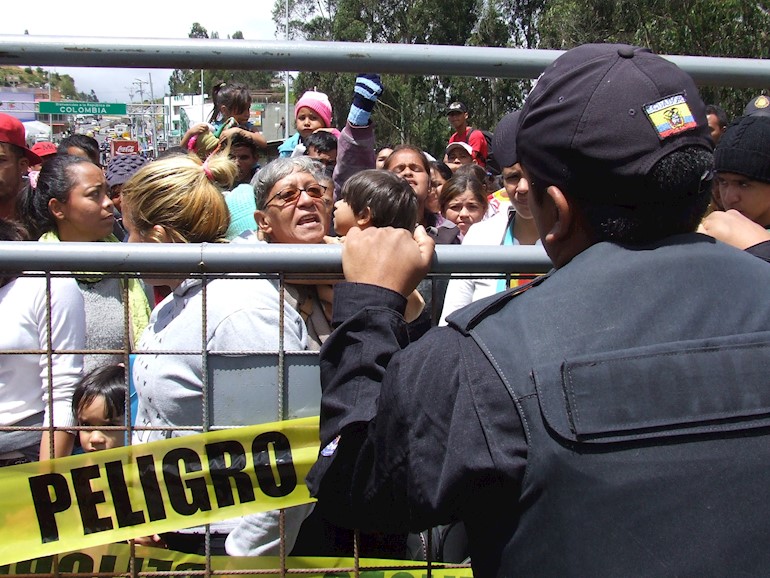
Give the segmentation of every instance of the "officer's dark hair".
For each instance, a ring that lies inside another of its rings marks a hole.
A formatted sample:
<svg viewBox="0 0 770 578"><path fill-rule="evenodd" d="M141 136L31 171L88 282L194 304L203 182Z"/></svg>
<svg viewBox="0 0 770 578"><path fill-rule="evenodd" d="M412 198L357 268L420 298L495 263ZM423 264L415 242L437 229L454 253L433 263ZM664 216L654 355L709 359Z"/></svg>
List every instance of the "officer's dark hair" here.
<svg viewBox="0 0 770 578"><path fill-rule="evenodd" d="M562 191L565 196L576 202L595 242L607 241L630 246L644 245L656 242L673 235L695 232L711 200L713 155L711 151L699 146L687 146L670 153L657 162L646 176L633 182L617 185L618 189L615 199L611 202L597 201L591 184L585 184L585 190ZM542 203L546 185L534 177L529 183L535 202ZM624 204L623 197L630 199L634 197L643 198L642 202Z"/></svg>
<svg viewBox="0 0 770 578"><path fill-rule="evenodd" d="M89 159L79 156L57 153L52 160L44 164L39 174L36 188L32 194L28 195L25 208L28 218L27 224L31 238L36 239L46 232L57 230L57 223L49 209L49 203L53 198L62 203L66 203L69 197L70 191L77 183L70 170L73 166L83 163L94 164Z"/></svg>
<svg viewBox="0 0 770 578"><path fill-rule="evenodd" d="M107 365L95 369L87 374L76 384L72 399L72 407L75 417L79 416L82 411L96 399L100 397L104 398L106 414L105 418L110 421L125 418L125 401L126 395L125 368L120 365Z"/></svg>
<svg viewBox="0 0 770 578"><path fill-rule="evenodd" d="M375 227L389 227L401 228L413 231L416 227L418 215L418 203L417 198L410 184L401 177L389 171L373 169L369 169L357 173L346 181L341 192L341 197L350 207L353 213L357 217L361 216L368 207L371 225Z"/></svg>
<svg viewBox="0 0 770 578"><path fill-rule="evenodd" d="M334 135L327 131L318 131L313 133L303 140L306 148L314 147L317 153L328 153L332 151L336 151L338 147L337 139Z"/></svg>
<svg viewBox="0 0 770 578"><path fill-rule="evenodd" d="M97 140L91 137L81 134L75 134L63 139L60 143L58 147L59 154L67 154L67 149L71 147L83 150L94 164L100 165L100 155L99 144Z"/></svg>
<svg viewBox="0 0 770 578"><path fill-rule="evenodd" d="M229 145L231 149L235 147L244 147L248 148L254 157L258 157L259 150L257 145L254 140L239 133L235 133L229 140L230 141Z"/></svg>
<svg viewBox="0 0 770 578"><path fill-rule="evenodd" d="M721 127L724 128L729 124L729 120L727 115L725 111L719 106L715 104L710 104L706 106L705 111L707 116L711 114L715 115L717 118Z"/></svg>

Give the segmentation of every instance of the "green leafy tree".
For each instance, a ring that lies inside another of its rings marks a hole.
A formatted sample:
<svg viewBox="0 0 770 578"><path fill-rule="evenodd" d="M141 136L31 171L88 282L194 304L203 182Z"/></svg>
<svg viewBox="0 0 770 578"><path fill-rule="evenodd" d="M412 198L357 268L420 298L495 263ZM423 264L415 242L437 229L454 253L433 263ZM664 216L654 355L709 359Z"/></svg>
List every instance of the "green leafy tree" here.
<svg viewBox="0 0 770 578"><path fill-rule="evenodd" d="M456 0L450 4L442 0L292 0L289 4L289 37L293 39L447 45L500 46L533 46L537 39L533 26L546 0ZM529 82L500 79L447 77L437 71L435 75L383 75L385 89L373 114L379 143L410 142L440 157L443 153L450 131L444 111L450 100L463 100L473 111L473 126L492 129L502 115L519 105L529 86ZM295 81L294 94L298 97L304 90L315 88L328 94L333 105L335 126L342 127L347 115L355 79L355 74L301 72ZM276 0L273 15L279 35L285 34L285 2Z"/></svg>
<svg viewBox="0 0 770 578"><path fill-rule="evenodd" d="M235 83L241 83L251 89L265 89L270 88L276 73L265 71L241 70L199 70L177 69L172 72L169 82L169 87L172 95L181 94L199 94L201 90L201 74L203 78L203 92L211 95L213 85L220 82ZM212 31L210 36L206 28L196 21L192 26L188 37L206 39L210 38L215 39L219 38L219 32ZM244 40L242 31L236 31L227 39L234 40Z"/></svg>
<svg viewBox="0 0 770 578"><path fill-rule="evenodd" d="M765 2L753 0L680 0L676 2L657 0L618 1L604 0L552 0L543 14L539 28L542 48L567 49L586 42L620 42L649 47L659 54L763 58L770 58L770 6ZM700 87L704 101L720 104L732 116L740 115L746 102L758 93L758 89L739 89L722 86Z"/></svg>

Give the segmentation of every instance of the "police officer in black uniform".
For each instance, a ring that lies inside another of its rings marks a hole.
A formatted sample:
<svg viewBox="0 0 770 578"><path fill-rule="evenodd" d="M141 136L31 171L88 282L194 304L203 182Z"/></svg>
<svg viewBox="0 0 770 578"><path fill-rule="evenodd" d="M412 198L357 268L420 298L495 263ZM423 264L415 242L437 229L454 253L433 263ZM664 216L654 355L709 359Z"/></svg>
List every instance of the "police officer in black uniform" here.
<svg viewBox="0 0 770 578"><path fill-rule="evenodd" d="M619 45L585 45L566 52L547 68L523 107L516 143L530 191L532 211L554 271L530 284L473 304L450 317L449 327L434 329L409 346L402 314L407 296L429 268L434 245L424 231L351 230L344 247L343 265L347 282L335 287L334 333L322 349L321 453L307 481L320 506L339 522L366 529L417 530L455 520L466 522L475 576L669 576L766 575L770 566L770 379L767 366L770 359L770 268L762 261L695 231L710 199L712 154L705 109L691 78L672 63L641 48Z"/></svg>

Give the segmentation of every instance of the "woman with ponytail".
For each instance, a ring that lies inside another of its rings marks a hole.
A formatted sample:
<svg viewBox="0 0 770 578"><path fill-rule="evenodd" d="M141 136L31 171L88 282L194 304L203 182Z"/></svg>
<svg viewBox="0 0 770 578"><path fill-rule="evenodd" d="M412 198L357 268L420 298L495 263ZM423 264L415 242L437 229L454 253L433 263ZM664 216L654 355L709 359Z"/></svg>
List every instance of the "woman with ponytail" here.
<svg viewBox="0 0 770 578"><path fill-rule="evenodd" d="M142 443L203 432L206 399L204 388L209 355L229 353L242 355L252 352L302 351L307 347L306 328L299 314L281 300L277 281L265 278L239 278L223 275L212 280L199 278L146 280L170 286L173 291L153 311L133 366L133 380L138 396L138 408L133 443ZM222 192L229 189L237 174L236 164L222 151L211 156L204 162L194 155L179 155L157 160L141 168L124 186L122 203L124 224L129 234L129 242L158 244L226 242L229 214ZM279 512L258 513L260 538L254 554L279 555ZM162 535L168 548L189 553L205 554L205 534L203 526ZM211 555L225 554L225 538L240 520L236 519L211 524ZM286 510L286 534L289 550L309 507L299 507Z"/></svg>

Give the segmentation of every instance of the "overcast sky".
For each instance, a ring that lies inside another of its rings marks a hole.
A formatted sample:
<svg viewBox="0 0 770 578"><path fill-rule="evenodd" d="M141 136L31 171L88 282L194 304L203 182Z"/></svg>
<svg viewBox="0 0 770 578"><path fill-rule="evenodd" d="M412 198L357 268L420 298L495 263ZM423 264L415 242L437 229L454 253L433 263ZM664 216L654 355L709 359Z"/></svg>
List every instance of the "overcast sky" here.
<svg viewBox="0 0 770 578"><path fill-rule="evenodd" d="M126 2L84 4L47 0L37 0L32 10L25 10L18 4L12 9L5 9L0 20L0 34L20 34L64 36L95 36L125 38L133 37L186 39L194 22L199 22L209 33L218 32L223 39L240 29L246 40L275 40L275 27L271 16L274 0L250 0L242 4L227 0L223 3L190 0L186 2L137 0ZM138 87L133 84L136 78L148 83L150 74L156 99L168 92L168 79L171 71L162 69L120 69L45 67L73 77L78 91L88 93L93 89L101 102L130 102L129 91L134 90L138 102ZM149 84L144 84L145 97L149 96Z"/></svg>

